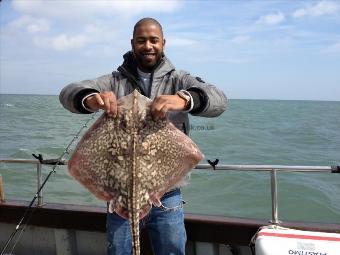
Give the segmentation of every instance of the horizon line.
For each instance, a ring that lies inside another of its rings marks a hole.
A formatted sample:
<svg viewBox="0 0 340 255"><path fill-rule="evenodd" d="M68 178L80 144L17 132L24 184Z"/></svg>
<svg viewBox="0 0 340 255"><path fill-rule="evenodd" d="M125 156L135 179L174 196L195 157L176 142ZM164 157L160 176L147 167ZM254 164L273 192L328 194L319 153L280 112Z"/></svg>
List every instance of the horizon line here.
<svg viewBox="0 0 340 255"><path fill-rule="evenodd" d="M228 98L228 100L266 100L271 101L269 100L276 101L318 101L335 102L340 102L340 98L339 100L327 99L287 99L269 98ZM0 91L0 95L9 95L28 96L59 96L59 94L39 94L21 93L22 94L14 93L1 93Z"/></svg>

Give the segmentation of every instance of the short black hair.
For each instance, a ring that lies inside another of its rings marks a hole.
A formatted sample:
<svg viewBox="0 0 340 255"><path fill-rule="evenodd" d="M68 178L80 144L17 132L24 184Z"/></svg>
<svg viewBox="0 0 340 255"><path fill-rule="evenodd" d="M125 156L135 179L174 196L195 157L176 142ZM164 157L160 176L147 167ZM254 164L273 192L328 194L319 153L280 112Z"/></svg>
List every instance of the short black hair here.
<svg viewBox="0 0 340 255"><path fill-rule="evenodd" d="M164 37L163 34L163 30L161 24L156 20L152 18L148 17L144 18L138 21L134 26L133 33L133 38L138 27L144 24L151 24L156 25L160 29L162 37Z"/></svg>

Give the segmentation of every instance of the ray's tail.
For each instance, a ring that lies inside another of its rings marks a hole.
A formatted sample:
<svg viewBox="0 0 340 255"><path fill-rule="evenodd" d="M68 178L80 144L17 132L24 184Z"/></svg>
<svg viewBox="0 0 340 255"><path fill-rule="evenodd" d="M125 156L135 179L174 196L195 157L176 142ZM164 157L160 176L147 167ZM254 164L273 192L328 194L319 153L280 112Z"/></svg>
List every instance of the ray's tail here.
<svg viewBox="0 0 340 255"><path fill-rule="evenodd" d="M137 128L134 123L132 127L132 141L133 146L132 148L134 157L132 162L131 185L131 193L132 198L130 199L131 203L130 205L129 216L131 228L132 239L132 243L133 255L140 255L140 250L139 227L139 205L138 196L137 173L137 163L136 152L135 154L138 139ZM138 95L137 91L134 91L134 97L133 108L134 108L133 112L138 116L138 103L137 99Z"/></svg>
<svg viewBox="0 0 340 255"><path fill-rule="evenodd" d="M132 217L130 223L131 226L132 242L133 255L140 255L140 247L139 230L139 219L138 214L135 215L134 216L132 212Z"/></svg>

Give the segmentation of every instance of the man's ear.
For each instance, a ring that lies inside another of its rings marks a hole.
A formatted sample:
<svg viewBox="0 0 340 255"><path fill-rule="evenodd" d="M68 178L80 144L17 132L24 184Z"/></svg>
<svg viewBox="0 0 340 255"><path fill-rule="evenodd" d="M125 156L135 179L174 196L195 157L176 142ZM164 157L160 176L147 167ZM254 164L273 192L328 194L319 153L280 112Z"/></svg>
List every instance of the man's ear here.
<svg viewBox="0 0 340 255"><path fill-rule="evenodd" d="M133 52L134 50L133 37L130 42L131 42L131 48Z"/></svg>
<svg viewBox="0 0 340 255"><path fill-rule="evenodd" d="M163 39L163 47L165 47L166 41L167 40Z"/></svg>

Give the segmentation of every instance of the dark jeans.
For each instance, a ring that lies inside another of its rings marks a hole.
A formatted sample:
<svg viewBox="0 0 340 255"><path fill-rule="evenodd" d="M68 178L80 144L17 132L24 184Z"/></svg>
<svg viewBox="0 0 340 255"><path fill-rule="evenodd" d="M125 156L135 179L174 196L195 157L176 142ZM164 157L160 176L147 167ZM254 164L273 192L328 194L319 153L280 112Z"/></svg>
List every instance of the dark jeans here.
<svg viewBox="0 0 340 255"><path fill-rule="evenodd" d="M140 223L140 228L145 227L147 228L153 249L155 255L184 255L185 253L186 233L184 223L183 203L180 189L175 189L163 195L161 199L162 205L159 207L152 207L150 212ZM108 242L107 255L132 255L131 233L130 226L127 220L122 218L114 213L107 213L107 236Z"/></svg>

